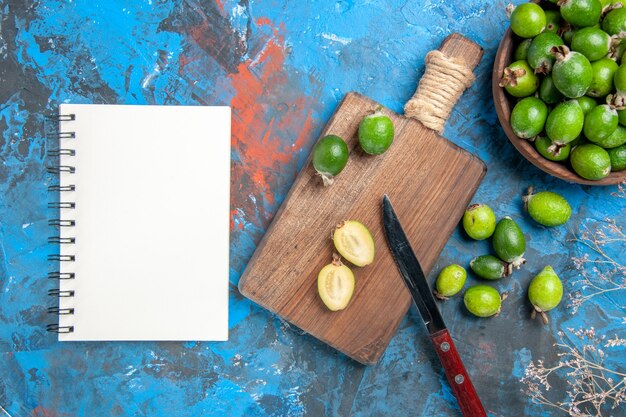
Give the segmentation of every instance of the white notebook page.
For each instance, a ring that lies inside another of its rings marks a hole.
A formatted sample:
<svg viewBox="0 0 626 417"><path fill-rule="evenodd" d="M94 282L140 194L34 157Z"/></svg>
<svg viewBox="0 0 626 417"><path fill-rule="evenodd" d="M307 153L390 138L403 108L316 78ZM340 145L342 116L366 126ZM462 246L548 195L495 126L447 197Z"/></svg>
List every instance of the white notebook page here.
<svg viewBox="0 0 626 417"><path fill-rule="evenodd" d="M75 245L61 245L61 254L76 256L75 262L61 262L61 272L75 272L75 280L60 280L60 290L74 290L74 297L60 297L60 308L74 308L74 315L59 315L59 326L74 326L74 332L59 335L59 340L228 340L228 306L230 143L231 116L229 107L90 105L62 104L58 113L76 115L75 121L60 121L60 132L75 132L75 139L60 139L61 148L75 149L76 156L61 156L61 165L75 166L76 173L61 173L61 185L76 184L76 191L60 193L61 201L75 201L76 209L61 209L61 219L76 219L76 227L60 227L61 237L76 237Z"/></svg>

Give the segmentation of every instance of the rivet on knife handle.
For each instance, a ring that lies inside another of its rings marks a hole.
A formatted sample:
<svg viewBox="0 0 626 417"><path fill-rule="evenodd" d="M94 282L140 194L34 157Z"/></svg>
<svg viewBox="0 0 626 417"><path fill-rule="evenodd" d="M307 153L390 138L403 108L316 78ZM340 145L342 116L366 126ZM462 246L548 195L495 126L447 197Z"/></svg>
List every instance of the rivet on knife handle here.
<svg viewBox="0 0 626 417"><path fill-rule="evenodd" d="M482 417L487 415L484 409L468 374L463 364L451 338L448 330L443 330L429 336L436 347L436 351L445 371L447 378L464 417Z"/></svg>

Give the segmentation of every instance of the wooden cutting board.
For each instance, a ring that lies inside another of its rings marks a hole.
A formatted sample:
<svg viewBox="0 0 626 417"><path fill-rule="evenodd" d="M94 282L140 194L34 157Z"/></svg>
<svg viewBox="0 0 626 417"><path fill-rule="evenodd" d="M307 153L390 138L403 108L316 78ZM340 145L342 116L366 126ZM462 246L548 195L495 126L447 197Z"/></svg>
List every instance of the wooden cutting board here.
<svg viewBox="0 0 626 417"><path fill-rule="evenodd" d="M484 163L471 154L443 138L414 119L405 117L383 108L395 125L395 139L390 149L382 156L369 156L358 147L357 128L362 119L381 105L357 93L348 93L320 135L335 134L345 139L350 150L349 162L332 186L324 187L309 161L300 173L249 263L239 283L240 293L361 363L372 364L380 358L410 305L410 298L387 247L383 230L381 205L384 193L389 196L426 274L429 273L475 192L486 171ZM335 224L348 219L357 220L368 226L374 237L376 252L374 264L361 268L352 267L356 280L355 292L349 306L344 311L330 312L320 300L317 290L317 276L322 267L331 262L334 247L330 237ZM480 46L459 35L450 35L439 49L448 55L464 58L472 69L476 66L482 54Z"/></svg>

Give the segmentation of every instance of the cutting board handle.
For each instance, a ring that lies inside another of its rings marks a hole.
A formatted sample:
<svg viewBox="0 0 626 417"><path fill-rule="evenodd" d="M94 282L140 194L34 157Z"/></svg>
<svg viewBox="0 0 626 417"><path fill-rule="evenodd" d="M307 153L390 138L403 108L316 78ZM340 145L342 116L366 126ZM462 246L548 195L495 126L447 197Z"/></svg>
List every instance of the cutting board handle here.
<svg viewBox="0 0 626 417"><path fill-rule="evenodd" d="M483 54L483 49L476 43L457 33L447 36L438 49L428 53L425 59L426 67L424 74L413 97L406 104L404 108L406 117L412 117L418 120L427 127L441 133L452 109L464 91L471 85L474 80L473 70L478 64Z"/></svg>

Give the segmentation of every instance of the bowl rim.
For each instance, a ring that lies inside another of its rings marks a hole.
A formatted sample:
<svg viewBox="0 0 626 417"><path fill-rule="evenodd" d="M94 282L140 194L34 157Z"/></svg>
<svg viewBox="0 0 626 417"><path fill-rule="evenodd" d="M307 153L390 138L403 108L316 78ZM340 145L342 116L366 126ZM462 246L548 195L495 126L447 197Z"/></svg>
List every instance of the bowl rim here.
<svg viewBox="0 0 626 417"><path fill-rule="evenodd" d="M514 36L510 28L508 28L502 38L495 56L492 73L492 95L499 122L510 143L523 155L525 159L544 172L562 180L573 183L599 186L616 185L626 181L626 170L613 172L603 179L594 181L583 178L564 164L548 160L538 153L532 144L528 140L520 138L514 134L510 126L510 113L512 109L511 103L513 99L507 95L504 88L499 86L499 80L505 67L511 63L512 59Z"/></svg>

